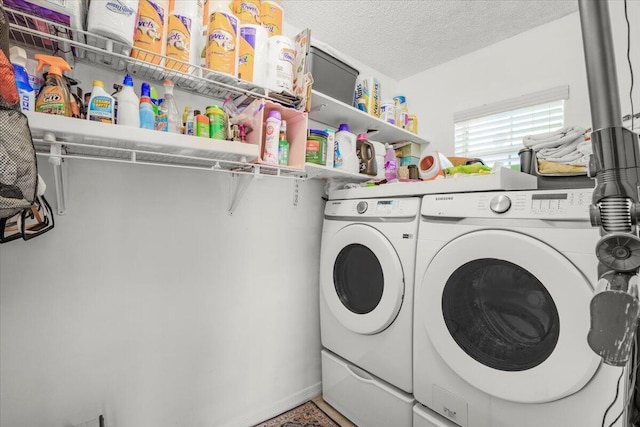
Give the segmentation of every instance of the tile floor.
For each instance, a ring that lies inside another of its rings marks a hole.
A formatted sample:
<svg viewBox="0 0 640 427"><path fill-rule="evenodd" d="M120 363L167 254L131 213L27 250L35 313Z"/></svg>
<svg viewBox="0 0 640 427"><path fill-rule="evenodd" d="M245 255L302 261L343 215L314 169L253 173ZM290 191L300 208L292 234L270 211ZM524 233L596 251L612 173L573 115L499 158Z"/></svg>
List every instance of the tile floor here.
<svg viewBox="0 0 640 427"><path fill-rule="evenodd" d="M332 407L322 399L322 396L319 396L311 400L319 407L319 408L327 414L333 419L342 427L358 427L351 422Z"/></svg>

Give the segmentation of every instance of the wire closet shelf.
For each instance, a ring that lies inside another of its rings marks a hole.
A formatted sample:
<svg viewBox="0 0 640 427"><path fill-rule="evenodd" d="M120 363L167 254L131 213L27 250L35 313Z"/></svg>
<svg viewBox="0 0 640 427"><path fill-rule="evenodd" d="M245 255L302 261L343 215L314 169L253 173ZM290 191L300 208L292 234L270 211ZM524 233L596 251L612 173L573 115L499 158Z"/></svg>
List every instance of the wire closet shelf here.
<svg viewBox="0 0 640 427"><path fill-rule="evenodd" d="M131 56L132 47L116 41L57 22L16 9L5 7L9 19L10 37L15 44L60 56L73 66L76 61L86 62L120 72L127 72L136 77L155 81L172 80L176 87L202 95L218 99L237 99L241 97L268 99L288 107L297 108L301 102L299 98L283 93L277 93L242 80L198 66L173 59L136 47L134 54L135 58Z"/></svg>
<svg viewBox="0 0 640 427"><path fill-rule="evenodd" d="M307 174L302 170L283 166L254 163L259 158L259 146L237 142L217 140L129 128L125 132L120 127L105 129L111 126L58 116L53 117L39 113L28 113L36 150L39 156L49 157L55 165L64 159L83 159L217 171L243 175L264 175L282 178L307 179ZM238 104L257 98L267 99L292 108L298 107L300 100L291 96L270 92L266 89L235 78L139 49L135 59L131 57L131 48L121 43L22 11L5 7L10 23L10 37L13 44L63 57L72 66L78 61L98 66L122 73L127 72L141 79L156 81L172 80L177 88L220 100L232 98ZM96 127L104 127L97 133Z"/></svg>

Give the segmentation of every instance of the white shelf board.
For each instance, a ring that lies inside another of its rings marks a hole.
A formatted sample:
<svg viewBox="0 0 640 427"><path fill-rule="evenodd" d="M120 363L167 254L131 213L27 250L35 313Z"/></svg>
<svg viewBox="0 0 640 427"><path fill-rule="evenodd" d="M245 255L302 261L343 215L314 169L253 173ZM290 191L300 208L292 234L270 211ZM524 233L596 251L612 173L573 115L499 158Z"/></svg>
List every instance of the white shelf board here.
<svg viewBox="0 0 640 427"><path fill-rule="evenodd" d="M342 123L348 123L353 133L370 133L371 139L376 141L392 143L403 141L409 141L424 145L430 144L428 141L408 131L393 125L344 103L312 89L311 108L309 114L309 119L315 121L337 128Z"/></svg>
<svg viewBox="0 0 640 427"><path fill-rule="evenodd" d="M376 178L371 176L358 173L347 172L342 170L312 163L305 163L305 170L309 179L339 179L352 182L356 181L363 182Z"/></svg>
<svg viewBox="0 0 640 427"><path fill-rule="evenodd" d="M482 175L456 175L452 177L438 179L430 181L406 182L399 182L367 187L361 187L349 189L337 189L329 193L329 200L411 196L420 196L428 194L441 194L467 192L511 190L537 190L537 177L507 168L500 168L490 174Z"/></svg>
<svg viewBox="0 0 640 427"><path fill-rule="evenodd" d="M259 146L254 144L218 140L138 128L101 123L80 119L34 112L26 113L34 139L46 140L45 134L52 134L57 142L63 144L70 143L68 149L75 154L107 158L125 158L129 155L128 151L139 151L138 160L161 163L175 163L189 165L210 164L214 161L247 163L256 160L259 155Z"/></svg>

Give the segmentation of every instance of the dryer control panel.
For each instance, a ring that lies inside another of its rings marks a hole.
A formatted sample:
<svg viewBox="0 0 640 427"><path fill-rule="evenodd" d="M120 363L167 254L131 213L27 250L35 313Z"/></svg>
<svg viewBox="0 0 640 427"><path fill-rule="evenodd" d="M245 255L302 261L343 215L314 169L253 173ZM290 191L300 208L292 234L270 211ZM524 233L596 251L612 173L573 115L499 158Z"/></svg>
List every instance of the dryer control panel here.
<svg viewBox="0 0 640 427"><path fill-rule="evenodd" d="M334 200L326 202L325 213L325 217L330 218L334 217L353 218L414 218L419 214L420 198L414 197L412 198L367 199L347 200Z"/></svg>
<svg viewBox="0 0 640 427"><path fill-rule="evenodd" d="M498 218L531 219L568 220L582 220L589 221L589 208L592 198L593 189L568 189L564 190L509 191L497 192L488 192L429 195L424 197L421 212L422 216L461 218Z"/></svg>

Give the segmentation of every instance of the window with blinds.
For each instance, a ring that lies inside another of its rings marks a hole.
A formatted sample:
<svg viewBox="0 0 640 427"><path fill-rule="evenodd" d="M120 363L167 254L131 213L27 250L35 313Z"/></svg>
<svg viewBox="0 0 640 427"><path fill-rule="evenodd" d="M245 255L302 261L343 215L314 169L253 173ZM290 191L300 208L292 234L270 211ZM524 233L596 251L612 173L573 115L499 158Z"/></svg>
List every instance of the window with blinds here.
<svg viewBox="0 0 640 427"><path fill-rule="evenodd" d="M458 113L454 115L455 137L455 152L456 156L475 158L480 158L488 165L492 165L496 162L500 162L506 167L517 167L519 163L518 151L524 147L522 141L525 136L551 132L564 127L564 99L568 99L568 86L544 91Z"/></svg>

